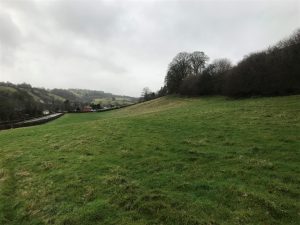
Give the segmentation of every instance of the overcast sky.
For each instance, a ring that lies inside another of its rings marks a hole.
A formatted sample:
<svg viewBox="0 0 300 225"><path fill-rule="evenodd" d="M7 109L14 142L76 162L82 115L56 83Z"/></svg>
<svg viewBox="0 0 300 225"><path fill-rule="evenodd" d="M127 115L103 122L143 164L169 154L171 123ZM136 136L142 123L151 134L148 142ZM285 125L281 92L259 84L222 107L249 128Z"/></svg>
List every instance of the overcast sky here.
<svg viewBox="0 0 300 225"><path fill-rule="evenodd" d="M139 96L143 87L147 86L154 91L160 88L163 84L168 64L179 51L203 51L210 57L210 61L217 58L229 58L235 63L242 59L244 55L257 50L262 50L291 34L295 29L300 27L300 1L284 0L280 1L268 0L245 1L241 0L229 1L225 0L203 1L173 0L131 1L121 0L117 1L83 0L0 0L0 81L9 81L15 83L27 82L34 86L49 88L82 88L100 90L124 95Z"/></svg>

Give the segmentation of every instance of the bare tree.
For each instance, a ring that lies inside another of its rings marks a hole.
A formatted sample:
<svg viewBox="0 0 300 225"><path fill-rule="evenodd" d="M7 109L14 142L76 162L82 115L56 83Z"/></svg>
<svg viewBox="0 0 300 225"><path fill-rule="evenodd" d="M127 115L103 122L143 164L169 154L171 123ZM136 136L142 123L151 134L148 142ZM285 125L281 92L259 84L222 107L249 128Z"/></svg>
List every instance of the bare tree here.
<svg viewBox="0 0 300 225"><path fill-rule="evenodd" d="M210 59L209 58L204 52L196 51L190 54L189 55L189 60L192 72L192 74L196 76L201 74L202 71L205 67L206 62Z"/></svg>
<svg viewBox="0 0 300 225"><path fill-rule="evenodd" d="M168 93L178 93L180 85L183 79L187 77L190 73L191 72L191 68L189 58L190 60L190 54L186 52L181 52L177 54L169 65L168 71L165 79L165 83L167 88Z"/></svg>
<svg viewBox="0 0 300 225"><path fill-rule="evenodd" d="M223 58L219 59L215 59L211 65L212 65L213 69L212 68L213 75L217 75L222 74L226 72L232 68L232 64L230 60L226 58Z"/></svg>
<svg viewBox="0 0 300 225"><path fill-rule="evenodd" d="M144 87L146 88L143 88L141 96L142 96L142 100L147 101L153 99L155 97L155 93L151 91L148 87Z"/></svg>

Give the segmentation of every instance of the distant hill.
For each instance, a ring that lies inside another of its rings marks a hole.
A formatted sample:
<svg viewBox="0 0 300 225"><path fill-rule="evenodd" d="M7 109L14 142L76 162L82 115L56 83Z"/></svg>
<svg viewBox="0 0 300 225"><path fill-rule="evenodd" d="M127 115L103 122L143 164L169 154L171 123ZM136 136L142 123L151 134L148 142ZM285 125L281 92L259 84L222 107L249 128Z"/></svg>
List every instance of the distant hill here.
<svg viewBox="0 0 300 225"><path fill-rule="evenodd" d="M49 91L51 92L51 93L57 96L59 96L65 100L73 101L75 102L79 101L80 103L81 99L79 97L72 92L68 90L64 89L54 89Z"/></svg>
<svg viewBox="0 0 300 225"><path fill-rule="evenodd" d="M97 105L98 108L126 105L137 102L137 98L126 96L121 96L103 92L103 91L88 90L82 89L48 89L32 87L30 84L16 84L0 82L0 122L5 121L18 120L30 117L40 116L45 109L51 112L80 110L85 105Z"/></svg>
<svg viewBox="0 0 300 225"><path fill-rule="evenodd" d="M137 101L137 98L126 96L115 95L111 93L106 93L102 91L91 90L83 89L54 89L50 92L56 95L60 96L71 101L83 102L84 103L105 104L107 103L112 104L122 104L122 102L129 104L133 103Z"/></svg>

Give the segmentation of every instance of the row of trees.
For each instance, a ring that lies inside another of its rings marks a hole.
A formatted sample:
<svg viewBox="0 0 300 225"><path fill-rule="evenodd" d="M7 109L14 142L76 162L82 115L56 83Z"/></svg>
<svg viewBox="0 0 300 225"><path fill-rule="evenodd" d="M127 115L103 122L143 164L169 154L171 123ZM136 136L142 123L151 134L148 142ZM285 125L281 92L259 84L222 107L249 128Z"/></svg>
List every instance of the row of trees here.
<svg viewBox="0 0 300 225"><path fill-rule="evenodd" d="M202 95L224 95L234 97L263 96L268 95L283 95L300 93L300 29L286 39L281 41L276 45L264 51L253 53L245 57L237 65L233 66L229 59L219 59L215 60L210 64L208 64L209 57L203 52L196 51L192 53L182 52L176 55L169 65L165 80L165 85L160 91L161 94L179 94L191 96ZM145 100L150 96L147 93Z"/></svg>
<svg viewBox="0 0 300 225"><path fill-rule="evenodd" d="M147 101L160 97L164 96L168 93L167 92L166 86L162 86L160 90L156 92L152 92L148 87L143 88L140 99L139 98L139 102Z"/></svg>

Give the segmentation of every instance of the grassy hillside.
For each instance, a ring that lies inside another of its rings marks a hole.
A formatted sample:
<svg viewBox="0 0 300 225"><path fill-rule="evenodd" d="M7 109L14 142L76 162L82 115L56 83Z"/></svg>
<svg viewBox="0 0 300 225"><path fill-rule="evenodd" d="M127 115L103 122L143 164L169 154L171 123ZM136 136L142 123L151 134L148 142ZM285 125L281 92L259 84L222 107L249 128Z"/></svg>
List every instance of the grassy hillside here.
<svg viewBox="0 0 300 225"><path fill-rule="evenodd" d="M23 119L42 115L42 111L46 109L52 111L56 111L62 108L64 99L59 96L57 96L44 89L38 88L33 88L29 85L25 84L15 85L10 83L6 83L0 82L0 123L6 121L23 120Z"/></svg>
<svg viewBox="0 0 300 225"><path fill-rule="evenodd" d="M47 89L37 88L33 88L29 85L23 84L19 85L9 84L1 82L0 83L0 96L6 96L10 97L10 95L17 93L21 94L19 95L24 95L24 94L28 95L32 98L34 102L46 104L52 104L53 102L54 101L63 102L65 99L46 90ZM12 96L11 99L13 100Z"/></svg>
<svg viewBox="0 0 300 225"><path fill-rule="evenodd" d="M109 101L108 104L114 103L118 103L117 102L122 104L124 102L130 104L135 103L138 99L134 97L126 96L122 96L109 93L106 93L102 91L91 90L81 89L69 89L68 91L74 94L80 98L82 102L93 102L96 104L103 103L101 104L106 104L106 101Z"/></svg>
<svg viewBox="0 0 300 225"><path fill-rule="evenodd" d="M0 224L176 224L297 224L300 219L300 180L299 176L300 170L299 138L300 130L300 96L239 100L227 100L221 97L189 99L171 97L158 99L119 110L101 113L79 114L68 114L57 120L44 125L4 131L0 131Z"/></svg>
<svg viewBox="0 0 300 225"><path fill-rule="evenodd" d="M111 104L115 105L116 104L124 105L125 104L131 104L137 102L138 99L133 97L115 95L110 93L106 93L102 91L91 90L81 89L54 89L50 92L55 94L71 101L86 103L90 103L106 105Z"/></svg>
<svg viewBox="0 0 300 225"><path fill-rule="evenodd" d="M137 99L133 100L135 99L128 97L123 96L125 97L120 97L104 98L95 98L92 103L96 104L105 105L130 105L137 102Z"/></svg>

